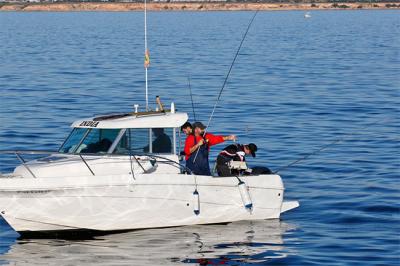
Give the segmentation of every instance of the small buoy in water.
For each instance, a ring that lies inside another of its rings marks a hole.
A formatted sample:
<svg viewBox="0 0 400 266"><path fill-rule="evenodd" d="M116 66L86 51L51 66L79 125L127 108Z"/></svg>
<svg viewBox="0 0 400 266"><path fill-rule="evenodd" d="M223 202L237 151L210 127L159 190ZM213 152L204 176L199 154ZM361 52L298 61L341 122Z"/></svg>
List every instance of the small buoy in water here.
<svg viewBox="0 0 400 266"><path fill-rule="evenodd" d="M246 209L251 210L253 206L249 191L248 187L247 186L244 182L240 180L238 184L238 186L242 200L243 204Z"/></svg>
<svg viewBox="0 0 400 266"><path fill-rule="evenodd" d="M200 211L200 201L199 194L197 190L197 188L193 193L193 203L194 213L197 215L199 215Z"/></svg>

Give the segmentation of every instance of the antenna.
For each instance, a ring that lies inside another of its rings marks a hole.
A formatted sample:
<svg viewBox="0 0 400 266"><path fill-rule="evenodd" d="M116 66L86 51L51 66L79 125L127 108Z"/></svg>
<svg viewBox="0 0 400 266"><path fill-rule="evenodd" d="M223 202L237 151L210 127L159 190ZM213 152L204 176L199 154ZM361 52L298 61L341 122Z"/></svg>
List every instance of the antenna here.
<svg viewBox="0 0 400 266"><path fill-rule="evenodd" d="M144 33L145 41L144 39L145 45L145 56L144 60L145 74L145 95L146 107L146 111L148 111L148 68L150 64L150 60L148 48L147 43L147 0L144 0Z"/></svg>

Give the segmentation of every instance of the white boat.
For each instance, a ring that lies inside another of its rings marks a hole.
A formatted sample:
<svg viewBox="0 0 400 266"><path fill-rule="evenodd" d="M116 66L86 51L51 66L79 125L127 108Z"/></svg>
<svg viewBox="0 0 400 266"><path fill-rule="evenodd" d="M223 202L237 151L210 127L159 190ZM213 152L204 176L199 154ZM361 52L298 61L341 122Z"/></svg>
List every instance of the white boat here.
<svg viewBox="0 0 400 266"><path fill-rule="evenodd" d="M311 18L311 16L310 12L306 12L304 15L304 19L305 17L306 19Z"/></svg>
<svg viewBox="0 0 400 266"><path fill-rule="evenodd" d="M149 111L147 69L150 63L149 54L147 47L146 14L146 0L145 3L145 77L146 105L145 112L139 112L136 104L135 112L94 117L76 121L72 125L73 130L57 152L23 151L1 151L5 153L14 153L22 163L11 173L0 176L0 214L14 230L23 235L34 233L59 232L74 230L85 230L101 232L180 226L187 225L224 223L245 220L277 219L284 212L299 206L297 201L283 202L284 188L281 177L276 174L248 175L237 177L198 176L192 174L180 164L178 152L181 141L176 137L180 127L188 120L188 114L176 112L173 102L169 111L165 111L157 98L160 111ZM34 160L25 161L23 153L47 155Z"/></svg>
<svg viewBox="0 0 400 266"><path fill-rule="evenodd" d="M29 154L48 153L45 157L25 162L22 152L13 151L22 162L12 173L0 176L0 213L13 229L23 235L35 232L47 232L75 230L114 231L202 224L211 224L247 220L278 219L282 213L298 206L298 202L284 202L284 188L281 177L275 174L232 177L198 176L189 174L179 163L179 157L177 153L179 142L177 134L179 127L189 119L186 113L175 112L173 103L170 112L138 112L90 118L76 121L72 125L73 130L57 152L24 152Z"/></svg>

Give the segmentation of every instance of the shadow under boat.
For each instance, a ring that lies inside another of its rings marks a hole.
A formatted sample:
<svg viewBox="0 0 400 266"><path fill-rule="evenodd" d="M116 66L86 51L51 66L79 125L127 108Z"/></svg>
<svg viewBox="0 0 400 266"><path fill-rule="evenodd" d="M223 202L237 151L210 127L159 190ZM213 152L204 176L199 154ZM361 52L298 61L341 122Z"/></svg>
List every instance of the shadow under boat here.
<svg viewBox="0 0 400 266"><path fill-rule="evenodd" d="M51 239L74 240L94 240L98 237L112 235L127 233L137 231L148 230L152 229L144 228L146 229L138 229L120 230L104 231L84 229L59 230L55 231L24 231L18 232L19 236L17 239L21 240L32 239ZM155 229L164 229L178 227L182 226L172 226L170 227L161 227ZM209 225L226 225L230 223L216 223L214 224L206 224Z"/></svg>

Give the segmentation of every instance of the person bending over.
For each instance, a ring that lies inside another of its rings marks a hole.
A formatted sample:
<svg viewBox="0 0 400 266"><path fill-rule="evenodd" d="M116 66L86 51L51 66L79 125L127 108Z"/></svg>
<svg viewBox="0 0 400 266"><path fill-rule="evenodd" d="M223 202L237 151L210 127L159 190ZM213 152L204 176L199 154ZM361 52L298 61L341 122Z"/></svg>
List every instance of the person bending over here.
<svg viewBox="0 0 400 266"><path fill-rule="evenodd" d="M239 163L237 167L233 167L232 161L245 162L245 155L251 155L252 157L256 157L257 146L253 143L249 144L243 144L245 145L237 144L233 144L226 147L221 151L216 160L216 168L218 175L223 177L226 176L231 176L240 175L242 170Z"/></svg>

